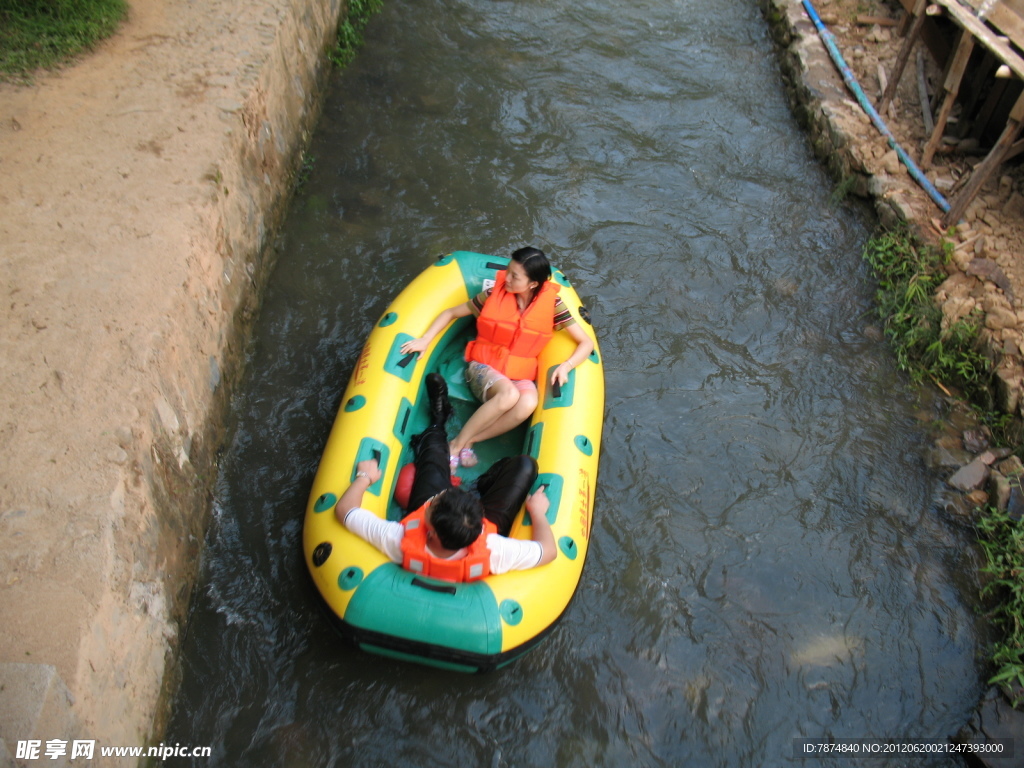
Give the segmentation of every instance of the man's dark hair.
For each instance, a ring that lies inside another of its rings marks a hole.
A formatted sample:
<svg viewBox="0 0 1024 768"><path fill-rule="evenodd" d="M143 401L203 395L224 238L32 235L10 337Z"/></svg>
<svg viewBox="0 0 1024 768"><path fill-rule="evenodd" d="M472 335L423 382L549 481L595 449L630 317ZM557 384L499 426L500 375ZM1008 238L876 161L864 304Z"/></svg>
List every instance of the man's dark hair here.
<svg viewBox="0 0 1024 768"><path fill-rule="evenodd" d="M441 544L447 549L456 550L470 545L477 539L482 530L483 508L480 499L470 492L454 486L438 497L431 509L430 520Z"/></svg>

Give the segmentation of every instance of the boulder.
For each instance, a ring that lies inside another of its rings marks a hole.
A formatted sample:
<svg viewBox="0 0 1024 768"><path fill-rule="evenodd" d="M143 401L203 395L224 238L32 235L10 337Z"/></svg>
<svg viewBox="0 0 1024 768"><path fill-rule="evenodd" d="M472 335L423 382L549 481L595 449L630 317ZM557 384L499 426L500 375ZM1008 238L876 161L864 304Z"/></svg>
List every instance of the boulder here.
<svg viewBox="0 0 1024 768"><path fill-rule="evenodd" d="M989 491L987 500L988 504L998 510L1003 511L1007 509L1009 503L1011 492L1011 485L1009 480L1000 473L992 472L989 482Z"/></svg>
<svg viewBox="0 0 1024 768"><path fill-rule="evenodd" d="M955 472L947 481L950 486L965 493L979 489L985 484L989 477L991 471L987 462L978 457Z"/></svg>
<svg viewBox="0 0 1024 768"><path fill-rule="evenodd" d="M978 454L989 448L990 444L990 435L986 429L980 427L964 430L962 435L963 447L973 454Z"/></svg>
<svg viewBox="0 0 1024 768"><path fill-rule="evenodd" d="M970 754L967 765L985 768L1007 768L1020 765L1019 749L1024 742L1024 718L1013 708L999 689L991 686L972 719L959 733L956 740L961 743L970 743L989 746L990 750L980 750ZM1002 742L1004 746L1004 754L1000 754L992 749ZM1012 756L1005 756L1011 744L1013 748Z"/></svg>
<svg viewBox="0 0 1024 768"><path fill-rule="evenodd" d="M1013 520L1018 521L1024 518L1024 490L1022 490L1020 484L1011 480L1007 480L1009 491L1005 509L1008 516Z"/></svg>

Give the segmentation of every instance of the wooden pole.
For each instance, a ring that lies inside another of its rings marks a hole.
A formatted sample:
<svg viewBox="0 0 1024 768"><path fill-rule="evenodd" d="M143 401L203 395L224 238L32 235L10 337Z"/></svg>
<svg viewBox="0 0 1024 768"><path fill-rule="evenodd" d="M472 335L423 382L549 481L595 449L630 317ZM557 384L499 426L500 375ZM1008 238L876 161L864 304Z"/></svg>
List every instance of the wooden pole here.
<svg viewBox="0 0 1024 768"><path fill-rule="evenodd" d="M884 92L878 106L878 112L884 114L893 98L907 63L912 48L921 31L925 18L925 11L927 0L916 0L912 13L912 24L898 54L889 83Z"/></svg>
<svg viewBox="0 0 1024 768"><path fill-rule="evenodd" d="M934 120L931 111L930 98L928 92L924 56L922 48L918 46L916 59L917 61L917 75L919 99L926 133L930 135L934 128Z"/></svg>
<svg viewBox="0 0 1024 768"><path fill-rule="evenodd" d="M922 168L928 168L942 138L948 118L957 97L961 80L974 47L974 36L965 28L961 33L958 45L944 85L946 96L939 112L935 119L935 128L923 150L921 162Z"/></svg>
<svg viewBox="0 0 1024 768"><path fill-rule="evenodd" d="M943 227L954 225L960 220L970 203L983 186L1000 167L1020 133L1024 116L1024 93L1022 93L1012 109L1006 126L999 139L983 162L974 169L967 183L951 204L950 209L941 220Z"/></svg>

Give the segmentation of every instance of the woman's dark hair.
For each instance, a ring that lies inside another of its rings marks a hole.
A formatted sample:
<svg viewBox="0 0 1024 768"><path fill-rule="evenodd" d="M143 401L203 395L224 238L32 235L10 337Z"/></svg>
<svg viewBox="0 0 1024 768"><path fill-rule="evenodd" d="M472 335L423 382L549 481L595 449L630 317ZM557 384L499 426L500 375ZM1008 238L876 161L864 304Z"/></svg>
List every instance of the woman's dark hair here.
<svg viewBox="0 0 1024 768"><path fill-rule="evenodd" d="M480 499L470 492L458 487L453 487L444 492L437 500L431 509L430 521L441 544L446 549L455 550L470 546L478 537L482 531L483 508Z"/></svg>
<svg viewBox="0 0 1024 768"><path fill-rule="evenodd" d="M513 252L511 259L522 266L529 280L542 284L551 278L551 266L543 251L533 247L524 247Z"/></svg>

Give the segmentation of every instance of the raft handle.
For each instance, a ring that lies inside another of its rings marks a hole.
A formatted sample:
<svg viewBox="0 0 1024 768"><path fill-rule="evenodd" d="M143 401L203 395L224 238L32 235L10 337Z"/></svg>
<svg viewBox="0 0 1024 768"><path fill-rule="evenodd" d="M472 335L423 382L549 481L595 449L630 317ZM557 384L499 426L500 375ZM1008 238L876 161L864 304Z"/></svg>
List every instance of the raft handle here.
<svg viewBox="0 0 1024 768"><path fill-rule="evenodd" d="M414 360L417 353L413 352L405 356L402 360L397 363L397 366L401 368L405 368Z"/></svg>
<svg viewBox="0 0 1024 768"><path fill-rule="evenodd" d="M431 591L454 595L457 593L456 587L430 583L414 577L412 580L411 584Z"/></svg>

